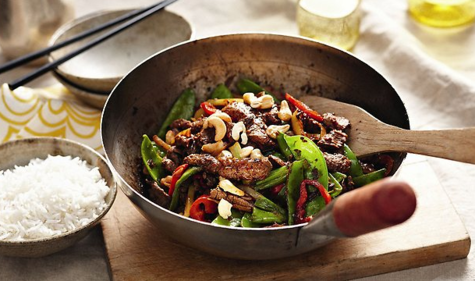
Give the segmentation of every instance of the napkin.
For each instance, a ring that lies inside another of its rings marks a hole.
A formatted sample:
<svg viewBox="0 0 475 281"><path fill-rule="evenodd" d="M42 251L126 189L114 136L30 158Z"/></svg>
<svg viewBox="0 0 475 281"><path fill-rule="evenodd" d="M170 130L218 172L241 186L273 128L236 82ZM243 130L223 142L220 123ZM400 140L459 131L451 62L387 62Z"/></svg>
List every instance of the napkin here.
<svg viewBox="0 0 475 281"><path fill-rule="evenodd" d="M87 106L77 99L65 88L61 85L57 84L47 88L35 89L25 87L21 87L12 92L7 84L3 84L0 91L0 139L2 143L11 140L32 137L58 137L70 139L87 145L102 153L102 148L100 138L100 121L101 111Z"/></svg>

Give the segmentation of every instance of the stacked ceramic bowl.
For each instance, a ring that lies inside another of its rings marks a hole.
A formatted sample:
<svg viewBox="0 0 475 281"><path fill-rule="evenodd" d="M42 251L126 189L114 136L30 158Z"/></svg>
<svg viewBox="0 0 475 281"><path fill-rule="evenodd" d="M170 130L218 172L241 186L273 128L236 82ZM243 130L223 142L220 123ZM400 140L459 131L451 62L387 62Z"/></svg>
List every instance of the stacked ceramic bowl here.
<svg viewBox="0 0 475 281"><path fill-rule="evenodd" d="M76 96L87 104L98 108L102 108L109 94L122 77L126 74L136 65L153 54L168 47L190 39L192 35L191 25L182 17L166 10L162 10L107 40L68 61L60 66L53 72L57 79ZM102 11L79 18L63 26L55 33L50 41L50 45L60 42L132 11L133 10L120 10L116 11ZM50 55L49 60L53 61L60 58L100 35L100 33L54 52Z"/></svg>

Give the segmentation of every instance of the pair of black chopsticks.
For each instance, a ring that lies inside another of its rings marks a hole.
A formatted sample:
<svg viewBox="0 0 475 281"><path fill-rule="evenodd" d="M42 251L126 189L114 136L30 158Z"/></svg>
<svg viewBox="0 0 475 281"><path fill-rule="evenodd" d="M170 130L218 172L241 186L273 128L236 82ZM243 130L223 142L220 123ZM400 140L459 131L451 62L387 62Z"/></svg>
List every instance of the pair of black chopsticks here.
<svg viewBox="0 0 475 281"><path fill-rule="evenodd" d="M117 34L126 29L150 16L156 12L179 0L166 0L148 7L131 12L84 32L62 42L19 58L0 66L0 74L48 54L56 50L90 36L104 30L117 24L122 23L118 26L92 40L81 47L70 53L48 64L46 64L29 74L9 84L10 89L13 90L35 79L70 59L87 50Z"/></svg>

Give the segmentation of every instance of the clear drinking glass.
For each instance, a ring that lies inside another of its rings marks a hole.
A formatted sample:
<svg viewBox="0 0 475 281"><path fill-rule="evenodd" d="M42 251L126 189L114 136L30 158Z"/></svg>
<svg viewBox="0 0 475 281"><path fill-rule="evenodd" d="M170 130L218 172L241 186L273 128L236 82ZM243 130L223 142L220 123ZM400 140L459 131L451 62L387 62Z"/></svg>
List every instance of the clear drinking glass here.
<svg viewBox="0 0 475 281"><path fill-rule="evenodd" d="M452 27L467 24L475 20L475 0L408 0L409 10L410 14L418 21L429 26L440 27Z"/></svg>
<svg viewBox="0 0 475 281"><path fill-rule="evenodd" d="M360 14L359 8L360 0L299 0L297 6L297 22L300 35L314 39L347 50L351 50L354 46L359 38Z"/></svg>

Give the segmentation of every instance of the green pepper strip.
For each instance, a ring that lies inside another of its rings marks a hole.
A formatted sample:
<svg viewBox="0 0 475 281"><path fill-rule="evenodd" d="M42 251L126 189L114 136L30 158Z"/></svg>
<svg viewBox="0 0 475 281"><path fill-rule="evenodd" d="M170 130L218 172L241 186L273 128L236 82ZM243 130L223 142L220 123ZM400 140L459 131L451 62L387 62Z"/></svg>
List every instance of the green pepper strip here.
<svg viewBox="0 0 475 281"><path fill-rule="evenodd" d="M279 133L277 137L277 140L278 146L281 152L286 158L285 160L290 160L290 158L292 155L292 153L284 138L284 134L280 133Z"/></svg>
<svg viewBox="0 0 475 281"><path fill-rule="evenodd" d="M349 172L350 174L353 178L356 177L363 175L363 173L361 165L355 154L353 152L349 147L349 146L345 144L344 147L344 153L347 158L351 161L351 164Z"/></svg>
<svg viewBox="0 0 475 281"><path fill-rule="evenodd" d="M141 154L143 162L149 174L155 182L163 177L165 173L162 166L162 157L158 154L159 152L157 147L153 145L151 141L147 135L143 135L143 140L141 146ZM153 166L149 165L150 160Z"/></svg>
<svg viewBox="0 0 475 281"><path fill-rule="evenodd" d="M287 186L287 195L288 217L288 225L293 225L295 217L296 205L300 195L299 191L300 183L304 180L303 169L303 160L293 162L286 186Z"/></svg>
<svg viewBox="0 0 475 281"><path fill-rule="evenodd" d="M354 182L356 186L360 187L381 179L383 178L386 171L385 167L384 169L383 167L382 169L366 174L353 178L353 182Z"/></svg>
<svg viewBox="0 0 475 281"><path fill-rule="evenodd" d="M195 94L191 89L185 89L181 94L172 107L168 115L162 125L157 135L162 139L165 138L168 127L174 120L179 119L189 119L194 115L195 99L196 99Z"/></svg>
<svg viewBox="0 0 475 281"><path fill-rule="evenodd" d="M273 97L275 103L280 102L280 100L276 98L273 94L269 92L264 90L263 88L254 82L248 79L242 79L237 82L236 86L238 90L241 94L245 94L246 93L251 92L255 94L259 93L263 91L267 94Z"/></svg>
<svg viewBox="0 0 475 281"><path fill-rule="evenodd" d="M233 98L233 96L230 90L223 84L219 84L214 90L211 95L210 98L215 99L222 99Z"/></svg>
<svg viewBox="0 0 475 281"><path fill-rule="evenodd" d="M289 172L287 167L285 166L280 167L280 168L273 170L269 173L268 177L263 180L259 181L256 182L255 189L257 191L273 187L280 184L284 183L286 180Z"/></svg>
<svg viewBox="0 0 475 281"><path fill-rule="evenodd" d="M174 211L174 210L177 206L179 197L179 188L183 182L184 182L190 177L195 174L196 174L202 170L202 167L191 167L186 170L179 179L176 183L175 188L172 195L172 198L169 210Z"/></svg>
<svg viewBox="0 0 475 281"><path fill-rule="evenodd" d="M334 189L330 192L329 192L332 198L334 198L338 196L342 191L343 190L342 186L338 180L331 174L329 174L330 183L331 181L334 185Z"/></svg>

